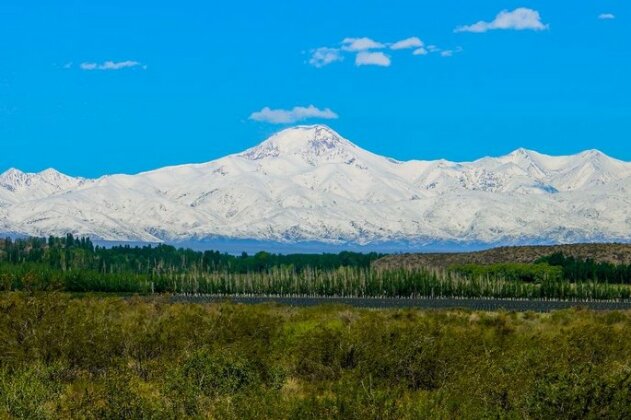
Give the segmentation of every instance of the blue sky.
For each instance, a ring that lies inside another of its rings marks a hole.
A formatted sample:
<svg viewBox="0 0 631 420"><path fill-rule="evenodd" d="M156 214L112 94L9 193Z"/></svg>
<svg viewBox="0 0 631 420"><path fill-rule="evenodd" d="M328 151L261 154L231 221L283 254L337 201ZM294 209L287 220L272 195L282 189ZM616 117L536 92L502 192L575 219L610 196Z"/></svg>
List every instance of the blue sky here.
<svg viewBox="0 0 631 420"><path fill-rule="evenodd" d="M589 0L577 2L537 1L309 1L222 2L190 1L4 0L0 5L0 172L13 166L31 172L53 167L70 174L92 177L115 172L132 173L173 164L206 161L250 147L289 124L273 124L311 115L321 116L296 123L325 123L368 150L397 158L469 160L485 155L501 155L522 146L551 154L571 153L595 147L615 157L631 161L631 7L627 1ZM304 107L296 113L278 111Z"/></svg>

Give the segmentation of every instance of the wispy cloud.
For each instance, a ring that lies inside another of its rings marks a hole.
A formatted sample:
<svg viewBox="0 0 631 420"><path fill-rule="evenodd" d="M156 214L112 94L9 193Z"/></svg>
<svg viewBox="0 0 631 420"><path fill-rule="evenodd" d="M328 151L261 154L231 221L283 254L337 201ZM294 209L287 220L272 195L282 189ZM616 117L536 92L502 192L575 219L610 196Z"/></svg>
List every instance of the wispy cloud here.
<svg viewBox="0 0 631 420"><path fill-rule="evenodd" d="M391 63L390 57L382 52L361 52L356 55L355 64L358 66L365 66L369 65L385 67L390 67Z"/></svg>
<svg viewBox="0 0 631 420"><path fill-rule="evenodd" d="M315 67L320 68L332 63L343 60L343 56L341 53L340 49L336 48L321 47L311 51L312 54L309 63Z"/></svg>
<svg viewBox="0 0 631 420"><path fill-rule="evenodd" d="M125 61L116 62L112 61L106 61L102 63L90 62L84 62L80 64L80 69L90 71L95 70L118 70L128 68L140 67L146 68L146 66L143 66L140 62L129 60Z"/></svg>
<svg viewBox="0 0 631 420"><path fill-rule="evenodd" d="M434 53L444 56L450 56L463 50L460 47L446 52L435 45L426 45L419 37L413 36L394 42L382 42L367 37L355 38L345 38L337 47L322 47L311 50L308 63L316 68L320 68L339 61L343 61L346 55L355 55L354 62L356 66L374 66L387 67L391 66L394 54L400 54L406 50L410 50L412 55L417 56L428 55ZM386 48L392 51L392 56L383 52Z"/></svg>
<svg viewBox="0 0 631 420"><path fill-rule="evenodd" d="M364 51L374 49L380 49L385 48L385 45L381 43L366 37L361 38L345 38L342 42L342 50L347 51L353 52Z"/></svg>
<svg viewBox="0 0 631 420"><path fill-rule="evenodd" d="M397 50L413 48L419 48L424 46L424 43L417 37L409 37L411 38L404 39L396 42L390 45L391 50Z"/></svg>
<svg viewBox="0 0 631 420"><path fill-rule="evenodd" d="M264 122L274 124L289 124L313 118L324 119L337 119L339 116L329 108L320 109L310 104L308 107L297 106L290 110L280 109L272 109L268 107L265 107L259 111L252 113L249 117L249 119L260 122Z"/></svg>
<svg viewBox="0 0 631 420"><path fill-rule="evenodd" d="M449 49L436 51L439 52L441 57L451 57L455 54L457 53L461 53L463 50L463 48L459 46L454 49Z"/></svg>
<svg viewBox="0 0 631 420"><path fill-rule="evenodd" d="M610 20L615 19L615 15L611 13L601 13L598 17L598 19L605 20Z"/></svg>
<svg viewBox="0 0 631 420"><path fill-rule="evenodd" d="M540 31L548 29L549 25L543 23L539 12L532 9L522 7L511 11L503 10L491 22L481 21L474 24L457 27L454 32L467 32L482 33L491 30L529 30Z"/></svg>

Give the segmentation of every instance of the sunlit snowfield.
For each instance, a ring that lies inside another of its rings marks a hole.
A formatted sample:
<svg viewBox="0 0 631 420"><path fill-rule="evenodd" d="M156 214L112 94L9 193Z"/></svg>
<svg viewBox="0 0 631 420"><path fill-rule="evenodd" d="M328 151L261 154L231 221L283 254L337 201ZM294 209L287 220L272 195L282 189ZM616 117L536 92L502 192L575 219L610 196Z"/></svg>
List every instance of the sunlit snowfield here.
<svg viewBox="0 0 631 420"><path fill-rule="evenodd" d="M374 154L347 140L324 125L290 127L251 149L206 163L168 167L133 175L115 175L94 179L72 178L51 169L31 175L12 169L0 176L0 232L27 235L64 235L70 231L103 240L155 243L166 241L202 247L233 239L290 245L305 243L304 249L339 245L339 249L392 249L478 248L495 244L590 242L597 241L628 241L631 222L627 209L631 206L631 163L620 161L593 150L570 156L550 156L523 149L498 158L487 157L471 162L428 161L414 160L402 162Z"/></svg>

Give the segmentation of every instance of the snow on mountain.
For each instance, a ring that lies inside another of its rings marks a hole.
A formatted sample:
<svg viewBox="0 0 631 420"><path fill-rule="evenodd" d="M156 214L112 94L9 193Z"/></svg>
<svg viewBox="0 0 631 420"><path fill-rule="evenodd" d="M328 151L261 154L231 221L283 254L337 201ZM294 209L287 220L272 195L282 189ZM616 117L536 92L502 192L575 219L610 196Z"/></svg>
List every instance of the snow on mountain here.
<svg viewBox="0 0 631 420"><path fill-rule="evenodd" d="M73 178L63 174L53 169L48 169L38 173L25 173L14 168L13 167L0 175L0 203L5 202L13 203L23 201L31 200L37 198L44 198L63 191L78 187L88 182L82 178Z"/></svg>
<svg viewBox="0 0 631 420"><path fill-rule="evenodd" d="M0 176L0 231L36 235L82 234L105 240L154 241L199 240L218 237L282 241L308 241L369 243L385 241L487 243L561 242L613 240L631 240L631 164L613 159L597 151L587 151L576 155L554 157L523 149L498 158L486 157L473 162L425 161L402 162L371 153L343 138L328 127L318 125L295 127L279 132L262 143L245 151L206 163L168 167L133 175L112 175L93 180L69 177L53 170L28 175L13 168Z"/></svg>

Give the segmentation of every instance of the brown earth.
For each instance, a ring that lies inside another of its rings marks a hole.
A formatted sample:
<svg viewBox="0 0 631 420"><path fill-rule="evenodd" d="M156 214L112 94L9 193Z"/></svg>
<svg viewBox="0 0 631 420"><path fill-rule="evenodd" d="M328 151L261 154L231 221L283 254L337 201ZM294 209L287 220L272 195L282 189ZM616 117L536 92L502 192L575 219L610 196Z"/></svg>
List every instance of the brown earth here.
<svg viewBox="0 0 631 420"><path fill-rule="evenodd" d="M424 267L445 268L455 264L466 264L471 263L482 264L509 263L531 263L539 258L559 252L567 256L584 259L590 258L598 262L607 262L615 264L631 264L631 244L607 243L609 244L577 244L542 246L516 246L500 247L482 251L459 253L423 253L390 255L377 260L373 264L373 268L380 269L390 269Z"/></svg>

